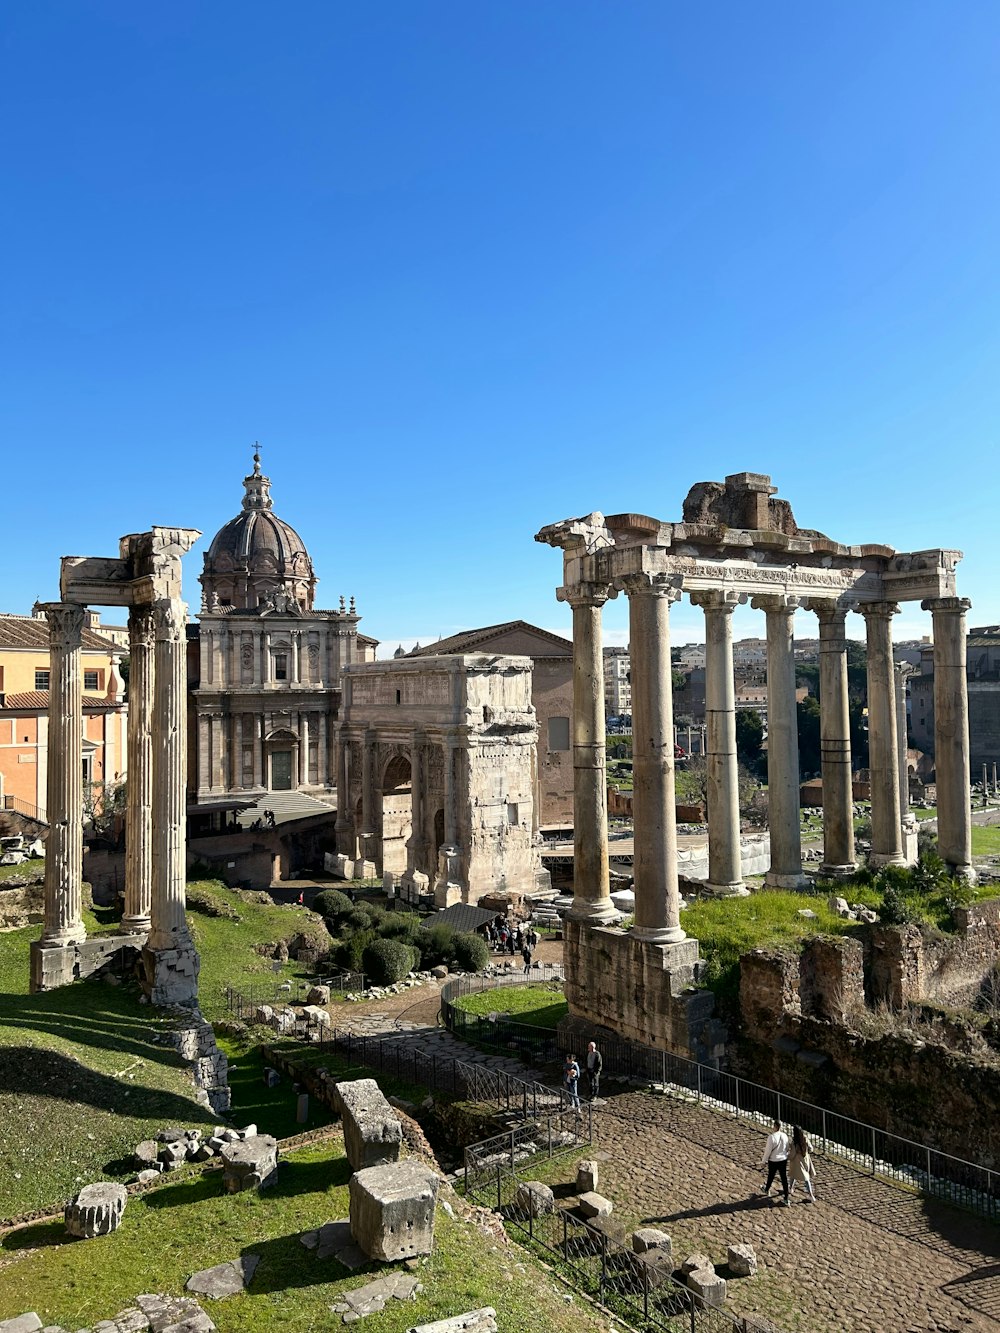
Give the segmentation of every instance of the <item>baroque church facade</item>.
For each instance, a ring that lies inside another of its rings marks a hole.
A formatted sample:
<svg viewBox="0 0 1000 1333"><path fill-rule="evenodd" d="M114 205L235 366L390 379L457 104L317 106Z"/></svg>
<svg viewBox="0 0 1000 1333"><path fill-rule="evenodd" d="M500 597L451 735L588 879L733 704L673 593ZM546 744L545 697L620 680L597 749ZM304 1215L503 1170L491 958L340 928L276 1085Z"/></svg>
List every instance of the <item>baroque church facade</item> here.
<svg viewBox="0 0 1000 1333"><path fill-rule="evenodd" d="M336 798L336 747L343 667L375 660L377 641L359 633L354 597L330 611L313 605L317 580L309 554L297 532L274 512L269 478L261 473L260 456L255 453L253 471L245 479L241 511L218 531L204 558L200 622L188 626L189 734L189 801L192 815L219 815L263 801L271 792L298 792L334 805Z"/></svg>

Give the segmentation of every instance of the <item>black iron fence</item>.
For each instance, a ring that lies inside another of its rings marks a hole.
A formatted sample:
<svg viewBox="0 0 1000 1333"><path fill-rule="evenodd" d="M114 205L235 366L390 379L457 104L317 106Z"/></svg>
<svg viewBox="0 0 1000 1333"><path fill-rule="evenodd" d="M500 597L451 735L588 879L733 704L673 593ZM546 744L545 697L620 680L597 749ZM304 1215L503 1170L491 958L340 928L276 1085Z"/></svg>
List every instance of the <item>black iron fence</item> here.
<svg viewBox="0 0 1000 1333"><path fill-rule="evenodd" d="M530 1064L540 1065L561 1060L561 1054L554 1030L518 1022L507 1015L495 1012L484 1015L470 1013L456 1003L461 997L493 989L563 981L563 968L557 964L532 965L529 973L522 970L493 972L458 978L445 983L441 991L441 1017L444 1024L456 1037L498 1054L512 1055Z"/></svg>
<svg viewBox="0 0 1000 1333"><path fill-rule="evenodd" d="M246 1022L253 1022L256 1009L264 1006L301 1005L307 1002L307 997L314 987L325 986L333 993L343 994L364 990L367 984L364 972L343 972L326 976L300 977L280 979L276 978L254 982L246 989L240 990L231 986L225 987L225 997L227 1008L234 1017Z"/></svg>

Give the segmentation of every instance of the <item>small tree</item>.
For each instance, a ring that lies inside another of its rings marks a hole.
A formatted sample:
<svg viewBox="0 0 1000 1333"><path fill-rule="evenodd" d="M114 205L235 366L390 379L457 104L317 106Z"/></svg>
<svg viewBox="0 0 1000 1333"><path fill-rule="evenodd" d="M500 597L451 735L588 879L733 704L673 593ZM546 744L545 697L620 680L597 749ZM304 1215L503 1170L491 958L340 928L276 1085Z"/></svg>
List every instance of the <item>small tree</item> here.
<svg viewBox="0 0 1000 1333"><path fill-rule="evenodd" d="M490 959L489 949L485 941L478 935L473 932L460 932L455 935L454 944L456 965L464 971L475 972L481 971L488 966Z"/></svg>
<svg viewBox="0 0 1000 1333"><path fill-rule="evenodd" d="M317 894L313 902L313 910L320 914L329 922L335 923L350 913L353 909L353 904L347 895L337 890L327 889Z"/></svg>
<svg viewBox="0 0 1000 1333"><path fill-rule="evenodd" d="M114 835L119 821L124 820L127 802L126 781L92 781L84 784L83 801L84 823L89 823L96 837L109 838Z"/></svg>
<svg viewBox="0 0 1000 1333"><path fill-rule="evenodd" d="M368 978L377 985L391 985L403 979L411 969L414 955L411 947L399 941L390 939L376 939L364 949L362 956L362 968Z"/></svg>

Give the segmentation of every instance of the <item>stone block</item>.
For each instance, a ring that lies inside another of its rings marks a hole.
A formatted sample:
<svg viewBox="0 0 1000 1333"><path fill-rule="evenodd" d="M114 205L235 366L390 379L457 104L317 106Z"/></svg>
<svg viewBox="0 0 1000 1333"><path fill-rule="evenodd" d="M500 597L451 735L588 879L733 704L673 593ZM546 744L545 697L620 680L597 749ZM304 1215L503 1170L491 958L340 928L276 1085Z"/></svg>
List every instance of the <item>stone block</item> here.
<svg viewBox="0 0 1000 1333"><path fill-rule="evenodd" d="M495 1308L490 1307L482 1308L428 1323L410 1327L406 1333L497 1333L498 1326Z"/></svg>
<svg viewBox="0 0 1000 1333"><path fill-rule="evenodd" d="M653 1291L668 1284L672 1277L672 1263L669 1252L653 1248L641 1253L629 1255L630 1266L640 1290Z"/></svg>
<svg viewBox="0 0 1000 1333"><path fill-rule="evenodd" d="M326 1006L330 1001L330 987L326 985L318 985L312 986L307 995L307 1003L312 1005Z"/></svg>
<svg viewBox="0 0 1000 1333"><path fill-rule="evenodd" d="M552 1189L543 1183L536 1181L526 1181L519 1184L514 1201L514 1206L521 1215L535 1217L555 1211L555 1199Z"/></svg>
<svg viewBox="0 0 1000 1333"><path fill-rule="evenodd" d="M174 1297L164 1294L144 1294L136 1297L136 1304L149 1322L150 1333L214 1333L216 1326L193 1297Z"/></svg>
<svg viewBox="0 0 1000 1333"><path fill-rule="evenodd" d="M389 1262L430 1254L433 1249L434 1212L440 1178L430 1168L415 1161L408 1160L364 1169L352 1176L349 1183L351 1232L357 1244L370 1258Z"/></svg>
<svg viewBox="0 0 1000 1333"><path fill-rule="evenodd" d="M377 877L377 868L374 862L359 857L353 864L352 875L352 879L373 879Z"/></svg>
<svg viewBox="0 0 1000 1333"><path fill-rule="evenodd" d="M431 968L431 976L437 980L444 980L448 977L449 973L447 966L443 965L436 965Z"/></svg>
<svg viewBox="0 0 1000 1333"><path fill-rule="evenodd" d="M331 1017L327 1010L317 1005L305 1005L302 1010L302 1014L307 1023L310 1027L319 1028L327 1027L331 1026Z"/></svg>
<svg viewBox="0 0 1000 1333"><path fill-rule="evenodd" d="M274 1014L274 1010L272 1006L264 1004L259 1006L254 1010L253 1017L253 1023L262 1025L270 1026L273 1020Z"/></svg>
<svg viewBox="0 0 1000 1333"><path fill-rule="evenodd" d="M259 1255L248 1254L236 1259L193 1274L184 1285L186 1290L215 1299L221 1299L240 1293L247 1288L259 1263Z"/></svg>
<svg viewBox="0 0 1000 1333"><path fill-rule="evenodd" d="M353 1172L398 1161L402 1138L402 1125L373 1078L335 1083L334 1088L335 1103L341 1112L346 1155Z"/></svg>
<svg viewBox="0 0 1000 1333"><path fill-rule="evenodd" d="M844 936L832 937L818 936L807 941L800 957L800 1001L803 1014L834 1022L843 1022L854 1009L865 1007L864 984L863 947L859 940Z"/></svg>
<svg viewBox="0 0 1000 1333"><path fill-rule="evenodd" d="M219 1152L224 1164L224 1185L227 1192L233 1193L248 1189L263 1189L274 1183L277 1177L277 1142L271 1135L254 1135L244 1140L225 1144Z"/></svg>
<svg viewBox="0 0 1000 1333"><path fill-rule="evenodd" d="M714 1266L710 1257L703 1253L693 1253L683 1260L680 1266L681 1271L686 1277L689 1273L702 1269L709 1269L714 1271Z"/></svg>
<svg viewBox="0 0 1000 1333"><path fill-rule="evenodd" d="M35 1333L43 1327L41 1320L36 1312L29 1312L10 1319L0 1321L0 1333Z"/></svg>
<svg viewBox="0 0 1000 1333"><path fill-rule="evenodd" d="M634 1253L641 1254L652 1251L658 1251L664 1253L668 1259L672 1259L672 1241L670 1235L660 1230L653 1228L642 1228L635 1231L632 1236L632 1249Z"/></svg>
<svg viewBox="0 0 1000 1333"><path fill-rule="evenodd" d="M595 1160L582 1160L577 1164L576 1189L577 1194L591 1193L597 1191L599 1183L599 1163Z"/></svg>
<svg viewBox="0 0 1000 1333"><path fill-rule="evenodd" d="M141 1169L151 1167L157 1162L159 1149L157 1143L152 1140L146 1140L137 1145L134 1156L137 1167Z"/></svg>
<svg viewBox="0 0 1000 1333"><path fill-rule="evenodd" d="M716 1274L713 1267L693 1271L687 1275L687 1285L694 1295L696 1307L700 1309L707 1308L723 1308L726 1298L727 1282Z"/></svg>
<svg viewBox="0 0 1000 1333"><path fill-rule="evenodd" d="M186 948L153 950L144 946L142 953L144 975L143 988L152 1005L163 1007L172 1005L193 1006L197 1001L197 987L200 959L196 949L192 945Z"/></svg>
<svg viewBox="0 0 1000 1333"><path fill-rule="evenodd" d="M152 1167L138 1172L137 1181L139 1184L146 1185L156 1182L160 1177L161 1172Z"/></svg>
<svg viewBox="0 0 1000 1333"><path fill-rule="evenodd" d="M127 1190L120 1183L100 1182L85 1187L67 1203L64 1212L67 1233L72 1236L87 1239L111 1233L118 1228L127 1202Z"/></svg>
<svg viewBox="0 0 1000 1333"><path fill-rule="evenodd" d="M755 1250L751 1245L744 1243L728 1246L727 1257L727 1265L730 1272L733 1276L745 1277L756 1276L758 1265Z"/></svg>
<svg viewBox="0 0 1000 1333"><path fill-rule="evenodd" d="M613 1211L613 1205L611 1201L594 1191L582 1193L579 1197L579 1208L584 1217L588 1218L609 1216Z"/></svg>

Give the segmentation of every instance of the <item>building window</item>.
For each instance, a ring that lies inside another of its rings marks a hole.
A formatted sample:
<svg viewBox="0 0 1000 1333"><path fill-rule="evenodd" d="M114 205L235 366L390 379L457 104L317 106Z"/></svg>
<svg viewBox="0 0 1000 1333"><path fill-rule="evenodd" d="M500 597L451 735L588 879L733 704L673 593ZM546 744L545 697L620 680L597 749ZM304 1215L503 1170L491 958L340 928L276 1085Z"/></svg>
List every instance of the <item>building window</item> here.
<svg viewBox="0 0 1000 1333"><path fill-rule="evenodd" d="M550 717L548 723L548 750L553 751L568 751L570 747L569 717Z"/></svg>
<svg viewBox="0 0 1000 1333"><path fill-rule="evenodd" d="M50 670L36 670L34 674L34 686L35 690L44 691L48 691L50 687Z"/></svg>
<svg viewBox="0 0 1000 1333"><path fill-rule="evenodd" d="M288 655L285 653L276 653L274 658L275 664L275 680L284 681L288 679Z"/></svg>
<svg viewBox="0 0 1000 1333"><path fill-rule="evenodd" d="M508 825L513 827L519 825L519 804L514 802L507 802L507 819Z"/></svg>
<svg viewBox="0 0 1000 1333"><path fill-rule="evenodd" d="M99 672L95 670L93 671L84 671L83 676L83 686L84 690L96 691L100 688L99 683Z"/></svg>

